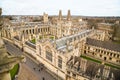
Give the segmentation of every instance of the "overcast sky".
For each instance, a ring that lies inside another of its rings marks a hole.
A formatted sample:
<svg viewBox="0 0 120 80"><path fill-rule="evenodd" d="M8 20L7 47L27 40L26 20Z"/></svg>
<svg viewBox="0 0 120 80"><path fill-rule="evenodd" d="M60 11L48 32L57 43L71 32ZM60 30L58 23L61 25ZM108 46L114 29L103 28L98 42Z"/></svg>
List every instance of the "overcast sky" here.
<svg viewBox="0 0 120 80"><path fill-rule="evenodd" d="M58 11L61 10L62 10L62 14L65 15L66 15L69 8L71 11L72 16L73 15L77 15L92 16L120 16L120 0L0 0L0 7L2 7L3 11L3 15L42 15L44 11L50 15L58 15Z"/></svg>

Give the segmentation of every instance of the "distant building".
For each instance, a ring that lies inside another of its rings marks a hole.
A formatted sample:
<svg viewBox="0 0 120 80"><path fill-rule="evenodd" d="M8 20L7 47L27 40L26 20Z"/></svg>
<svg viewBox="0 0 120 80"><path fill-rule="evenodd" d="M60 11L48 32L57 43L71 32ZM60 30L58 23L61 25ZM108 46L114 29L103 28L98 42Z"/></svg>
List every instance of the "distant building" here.
<svg viewBox="0 0 120 80"><path fill-rule="evenodd" d="M113 68L108 65L104 65L107 64L114 65L118 67L120 67L120 56L120 49L119 45L111 44L113 43L106 42L109 37L109 28L104 28L100 26L99 29L94 29L94 27L90 30L87 26L87 22L81 19L79 21L73 22L72 16L71 15L70 10L68 10L68 14L66 18L63 18L62 13L60 9L58 17L53 21L49 21L48 14L43 14L43 21L39 22L22 22L21 21L19 25L16 25L18 22L13 23L12 21L11 24L4 24L5 27L3 28L2 32L2 36L6 39L13 42L13 43L25 52L35 57L39 62L43 63L46 68L63 79L64 80L108 80L117 80L120 78L119 77L116 73L116 71L120 71L118 68ZM100 60L102 63L96 63L83 57L88 57L94 59Z"/></svg>

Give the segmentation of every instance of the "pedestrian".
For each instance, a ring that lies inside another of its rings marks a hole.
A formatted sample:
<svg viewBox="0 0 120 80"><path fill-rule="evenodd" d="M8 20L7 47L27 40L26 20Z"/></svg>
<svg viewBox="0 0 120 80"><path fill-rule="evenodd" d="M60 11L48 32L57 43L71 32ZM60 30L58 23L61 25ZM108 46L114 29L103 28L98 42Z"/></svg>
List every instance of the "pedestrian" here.
<svg viewBox="0 0 120 80"><path fill-rule="evenodd" d="M37 68L32 68L35 70Z"/></svg>
<svg viewBox="0 0 120 80"><path fill-rule="evenodd" d="M42 79L43 80L45 80L44 76Z"/></svg>
<svg viewBox="0 0 120 80"><path fill-rule="evenodd" d="M43 67L41 67L41 70L43 70Z"/></svg>

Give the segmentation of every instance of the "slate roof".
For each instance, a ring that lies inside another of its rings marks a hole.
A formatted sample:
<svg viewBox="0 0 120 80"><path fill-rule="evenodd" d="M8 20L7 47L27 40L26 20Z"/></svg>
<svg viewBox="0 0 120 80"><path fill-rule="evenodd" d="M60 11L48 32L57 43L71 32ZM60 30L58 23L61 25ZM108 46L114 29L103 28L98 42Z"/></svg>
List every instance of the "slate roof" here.
<svg viewBox="0 0 120 80"><path fill-rule="evenodd" d="M99 47L111 50L115 51L120 52L120 44L112 43L114 42L104 41L97 40L95 39L87 38L86 43L86 44Z"/></svg>
<svg viewBox="0 0 120 80"><path fill-rule="evenodd" d="M83 58L75 56L71 56L70 60L68 60L67 65L67 69L72 71L74 74L76 70L80 75L81 73L87 76L89 77L87 78L94 78L95 76L98 72L99 69L100 71L100 75L101 79L99 80L103 80L104 76L103 78L103 72L105 68L105 67L109 67L102 64L99 64L95 62L87 60L86 65L86 71L85 72L81 72L81 70L80 66L83 66L80 64L82 59ZM110 67L109 66L110 70L109 68L110 72L107 79L105 80L110 80L110 79L113 73L114 79L112 80L119 80L120 78L120 74L119 76L120 72L120 69L117 69ZM74 66L75 67L77 62L79 63L76 68L75 70Z"/></svg>
<svg viewBox="0 0 120 80"><path fill-rule="evenodd" d="M27 41L26 43L25 41L25 44L35 49L36 48L35 44L32 43Z"/></svg>
<svg viewBox="0 0 120 80"><path fill-rule="evenodd" d="M18 36L13 37L18 40L20 40Z"/></svg>

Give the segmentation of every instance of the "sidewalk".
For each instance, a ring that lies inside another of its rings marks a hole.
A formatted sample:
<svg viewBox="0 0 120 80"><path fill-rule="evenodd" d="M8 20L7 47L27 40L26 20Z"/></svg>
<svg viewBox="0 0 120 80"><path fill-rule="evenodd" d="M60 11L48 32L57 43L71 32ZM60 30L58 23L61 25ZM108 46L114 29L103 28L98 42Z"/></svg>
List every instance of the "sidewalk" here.
<svg viewBox="0 0 120 80"><path fill-rule="evenodd" d="M21 66L21 70L19 74L18 75L18 79L16 80L39 80L39 79L36 75L35 73L34 75L34 73L29 67L24 64L21 64L20 68Z"/></svg>

